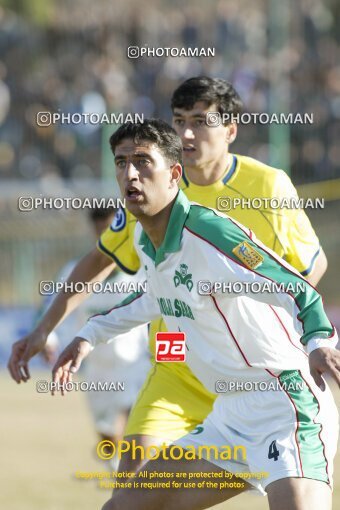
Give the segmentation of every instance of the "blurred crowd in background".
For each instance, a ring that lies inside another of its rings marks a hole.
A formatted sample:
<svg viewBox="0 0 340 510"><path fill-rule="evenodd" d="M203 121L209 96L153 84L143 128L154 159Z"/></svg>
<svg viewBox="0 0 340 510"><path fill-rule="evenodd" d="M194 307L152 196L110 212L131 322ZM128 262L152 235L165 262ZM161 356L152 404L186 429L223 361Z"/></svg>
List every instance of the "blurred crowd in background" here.
<svg viewBox="0 0 340 510"><path fill-rule="evenodd" d="M328 257L330 268L320 286L330 303L339 303L338 284L333 271L337 267L340 241L334 233L338 227L340 206L340 146L337 135L340 131L340 69L339 46L340 3L336 0L255 0L251 2L244 0L125 0L121 2L109 0L0 0L0 246L3 275L0 281L0 303L4 306L39 306L38 281L52 278L68 260L79 257L93 247L95 242L88 227L86 210L38 210L22 213L18 209L18 197L31 195L64 196L115 195L114 166L107 139L118 126L85 123L38 126L36 116L39 111L69 114L99 113L135 113L160 117L171 122L170 98L173 91L184 79L199 75L220 77L232 82L244 102L244 112L264 112L313 114L314 124L284 126L252 124L240 125L237 139L231 148L233 152L248 155L288 171L300 192L311 193L311 182L315 194L327 199L325 210L307 211ZM130 60L126 54L129 46L156 48L215 48L215 57L144 57ZM321 180L331 180L322 186Z"/></svg>
<svg viewBox="0 0 340 510"><path fill-rule="evenodd" d="M0 0L0 178L29 180L59 178L73 179L99 177L103 172L102 147L107 141L111 129L91 124L36 126L37 111L64 112L133 112L170 119L169 98L178 84L190 76L205 74L224 78L232 82L243 100L246 112L269 112L270 88L287 83L289 112L314 113L314 125L292 125L290 129L290 172L296 184L340 177L340 145L336 136L340 131L340 74L339 41L340 4L335 0L303 0L299 2L272 0L241 1L217 0L188 2L161 0L116 2L108 0L96 2L89 0ZM160 57L133 59L127 58L127 46L145 46L154 47L215 47L215 58ZM268 162L268 126L243 125L233 150ZM276 41L272 32L281 15L275 12L281 5L287 4L287 23L283 40ZM279 70L279 83L274 82L273 70Z"/></svg>

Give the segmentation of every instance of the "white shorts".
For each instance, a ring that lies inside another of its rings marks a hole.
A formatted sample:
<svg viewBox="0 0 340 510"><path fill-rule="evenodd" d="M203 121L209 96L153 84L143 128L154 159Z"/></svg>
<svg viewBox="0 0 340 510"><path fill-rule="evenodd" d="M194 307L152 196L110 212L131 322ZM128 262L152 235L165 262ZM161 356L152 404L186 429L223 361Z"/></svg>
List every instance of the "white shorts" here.
<svg viewBox="0 0 340 510"><path fill-rule="evenodd" d="M323 393L316 385L309 373L298 371L285 371L280 374L280 381L285 378L285 389L260 391L254 390L220 395L216 400L212 411L200 426L196 427L193 431L173 443L184 448L193 445L199 455L198 446L217 446L219 452L226 451L225 445L229 445L232 451L238 454L228 460L216 459L212 452L208 455L201 449L201 457L225 470L240 476L263 494L267 485L282 478L295 477L308 478L326 482L332 489L333 461L336 452L339 428L338 412L329 387ZM236 450L235 446L245 446L246 459L242 458L241 450Z"/></svg>

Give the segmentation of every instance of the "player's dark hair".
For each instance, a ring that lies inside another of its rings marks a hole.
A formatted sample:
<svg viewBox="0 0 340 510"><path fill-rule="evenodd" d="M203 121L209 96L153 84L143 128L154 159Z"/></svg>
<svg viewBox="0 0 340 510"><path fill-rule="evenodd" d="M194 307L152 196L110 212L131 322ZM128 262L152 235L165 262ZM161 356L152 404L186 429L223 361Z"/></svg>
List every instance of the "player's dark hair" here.
<svg viewBox="0 0 340 510"><path fill-rule="evenodd" d="M90 220L94 222L99 219L106 219L116 212L117 208L116 208L112 206L107 206L109 207L96 207L90 210L89 216Z"/></svg>
<svg viewBox="0 0 340 510"><path fill-rule="evenodd" d="M142 141L148 141L156 145L165 158L172 164L182 161L182 143L180 138L172 127L165 122L159 119L144 119L144 122L136 123L127 122L122 125L118 129L110 138L110 143L113 154L114 154L117 146L123 139L132 139L136 145Z"/></svg>
<svg viewBox="0 0 340 510"><path fill-rule="evenodd" d="M205 102L207 106L216 105L218 111L221 115L225 114L234 115L241 113L243 106L242 102L238 94L231 84L225 80L218 78L212 78L205 76L191 78L182 83L173 93L171 101L171 107L173 111L175 107L187 110L192 109L195 103L199 101Z"/></svg>

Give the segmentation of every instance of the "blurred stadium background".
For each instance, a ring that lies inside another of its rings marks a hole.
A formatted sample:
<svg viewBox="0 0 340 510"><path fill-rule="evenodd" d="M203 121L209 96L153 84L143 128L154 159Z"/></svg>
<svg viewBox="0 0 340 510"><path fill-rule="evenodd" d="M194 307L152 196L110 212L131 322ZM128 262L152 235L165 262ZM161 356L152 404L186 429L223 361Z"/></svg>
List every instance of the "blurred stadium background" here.
<svg viewBox="0 0 340 510"><path fill-rule="evenodd" d="M170 119L169 97L176 86L187 77L203 74L222 77L232 82L242 97L247 112L314 113L313 125L242 125L232 151L251 156L287 171L303 197L325 197L325 208L307 211L328 257L329 268L320 285L326 307L333 322L340 327L340 306L338 266L340 247L339 221L340 209L340 68L339 42L340 4L335 0L289 0L189 1L184 4L178 0L127 0L123 2L80 0L0 0L0 251L1 255L0 316L1 323L0 366L4 369L11 343L30 329L41 301L37 282L52 279L65 262L86 253L94 244L86 219L86 211L71 210L19 212L18 196L82 197L91 196L117 196L112 158L109 151L108 138L115 127L85 124L38 127L35 114L39 111L74 113L97 112L130 112ZM19 508L69 509L80 502L83 509L96 508L107 497L92 491L90 484L71 479L74 470L102 469L89 452L96 441L81 398L77 393L58 403L35 393L33 386L15 387L3 369L0 376L7 394L1 405L7 437L4 453L9 454L1 477L6 490L0 492L7 510ZM127 46L146 46L153 47L215 47L217 56L206 58L165 57L127 59ZM261 498L250 500L254 510L267 507ZM245 503L234 501L227 506L240 510L250 503L246 496ZM336 495L340 502L340 474L338 469Z"/></svg>

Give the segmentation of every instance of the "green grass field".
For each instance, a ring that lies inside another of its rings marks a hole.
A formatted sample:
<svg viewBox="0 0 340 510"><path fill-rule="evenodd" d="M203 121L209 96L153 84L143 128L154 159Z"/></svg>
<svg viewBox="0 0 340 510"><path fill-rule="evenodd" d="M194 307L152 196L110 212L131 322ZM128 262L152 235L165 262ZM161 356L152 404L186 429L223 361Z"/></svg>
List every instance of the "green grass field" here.
<svg viewBox="0 0 340 510"><path fill-rule="evenodd" d="M18 385L12 381L6 371L1 371L0 376L1 389L1 472L0 508L7 510L72 510L76 508L84 510L98 510L109 497L112 491L98 488L96 480L80 480L75 478L75 471L106 471L108 467L95 456L96 437L86 403L85 396L79 392L72 392L63 397L57 395L53 397L49 394L36 393L35 382L40 379L50 379L50 373L34 374L30 383ZM245 510L251 508L255 510L268 510L267 498L254 495L241 495L229 502L215 507L216 509ZM340 508L340 456L338 453L335 474L334 508ZM340 391L334 391L338 403L340 401Z"/></svg>

